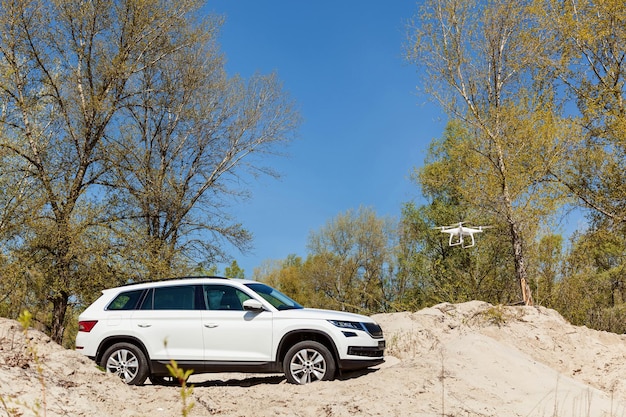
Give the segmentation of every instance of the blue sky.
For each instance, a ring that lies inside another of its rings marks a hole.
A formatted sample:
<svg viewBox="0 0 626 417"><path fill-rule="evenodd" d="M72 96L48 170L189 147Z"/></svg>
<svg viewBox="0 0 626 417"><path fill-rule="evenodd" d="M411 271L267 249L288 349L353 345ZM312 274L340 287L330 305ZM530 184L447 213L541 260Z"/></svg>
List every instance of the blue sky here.
<svg viewBox="0 0 626 417"><path fill-rule="evenodd" d="M415 91L419 79L415 68L403 59L406 23L417 11L418 6L414 0L291 0L208 0L204 10L226 16L219 40L227 59L227 72L248 77L255 72L268 73L276 71L286 91L297 104L303 119L297 139L288 149L289 156L268 161L282 176L277 180L267 177L250 184L251 198L232 206L232 213L254 235L253 250L245 255L233 250L232 255L248 276L267 259L284 259L291 253L306 258L309 232L317 231L339 214L362 206L372 208L378 215L399 218L403 202L420 199L419 190L409 177L413 168L422 164L428 144L442 133L445 122L440 108Z"/></svg>

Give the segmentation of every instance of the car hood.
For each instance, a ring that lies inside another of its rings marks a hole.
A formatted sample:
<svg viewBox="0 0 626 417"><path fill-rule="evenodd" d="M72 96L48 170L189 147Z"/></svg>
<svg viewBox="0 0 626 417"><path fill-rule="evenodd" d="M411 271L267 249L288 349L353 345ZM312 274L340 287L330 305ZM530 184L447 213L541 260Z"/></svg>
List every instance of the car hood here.
<svg viewBox="0 0 626 417"><path fill-rule="evenodd" d="M281 310L275 313L277 317L283 318L306 319L333 320L360 322L375 322L374 320L367 316L351 313L331 310L308 308L299 309Z"/></svg>

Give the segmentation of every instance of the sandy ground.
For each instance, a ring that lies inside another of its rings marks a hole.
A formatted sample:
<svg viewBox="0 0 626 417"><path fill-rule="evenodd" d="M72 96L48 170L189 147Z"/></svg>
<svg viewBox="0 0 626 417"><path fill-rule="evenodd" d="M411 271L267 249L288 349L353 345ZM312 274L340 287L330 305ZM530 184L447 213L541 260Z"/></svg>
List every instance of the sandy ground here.
<svg viewBox="0 0 626 417"><path fill-rule="evenodd" d="M194 389L189 401L195 403L188 416L231 416L235 417L292 416L304 417L403 416L499 416L560 416L565 417L626 416L626 336L597 331L570 325L557 312L539 307L495 307L482 301L460 304L442 304L413 313L382 314L374 316L385 332L388 348L385 364L367 371L343 376L334 381L298 386L287 384L281 375L214 374L193 376ZM115 377L101 373L91 361L76 352L63 349L39 332L29 331L26 337L17 322L0 318L0 416L132 416L167 417L183 415L180 388L148 385L137 387L127 386ZM33 361L33 349L38 359Z"/></svg>

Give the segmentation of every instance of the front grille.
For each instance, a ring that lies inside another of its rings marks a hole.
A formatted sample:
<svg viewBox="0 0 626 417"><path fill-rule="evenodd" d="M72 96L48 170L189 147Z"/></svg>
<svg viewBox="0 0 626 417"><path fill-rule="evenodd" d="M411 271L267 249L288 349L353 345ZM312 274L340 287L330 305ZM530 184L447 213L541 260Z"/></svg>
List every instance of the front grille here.
<svg viewBox="0 0 626 417"><path fill-rule="evenodd" d="M364 322L366 323L362 323L369 334L374 338L381 338L383 337L383 333L381 328L378 324L374 323Z"/></svg>

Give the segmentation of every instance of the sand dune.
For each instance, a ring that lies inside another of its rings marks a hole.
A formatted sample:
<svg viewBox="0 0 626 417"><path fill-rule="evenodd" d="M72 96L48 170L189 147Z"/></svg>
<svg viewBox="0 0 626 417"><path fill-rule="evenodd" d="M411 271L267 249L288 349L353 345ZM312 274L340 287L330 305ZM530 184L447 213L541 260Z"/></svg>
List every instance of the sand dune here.
<svg viewBox="0 0 626 417"><path fill-rule="evenodd" d="M577 417L626 416L626 336L597 331L570 325L555 311L539 307L502 307L476 301L462 304L442 304L413 313L381 314L374 316L385 332L388 348L385 364L365 372L343 375L335 381L314 383L306 386L289 385L280 375L217 374L192 376L194 386L190 416L298 416L352 417L357 416L548 416ZM63 349L41 333L31 330L25 337L18 322L0 318L0 416L182 416L180 388L157 386L128 387L114 376L102 374L90 360L75 352ZM31 350L35 351L38 359L34 360Z"/></svg>

